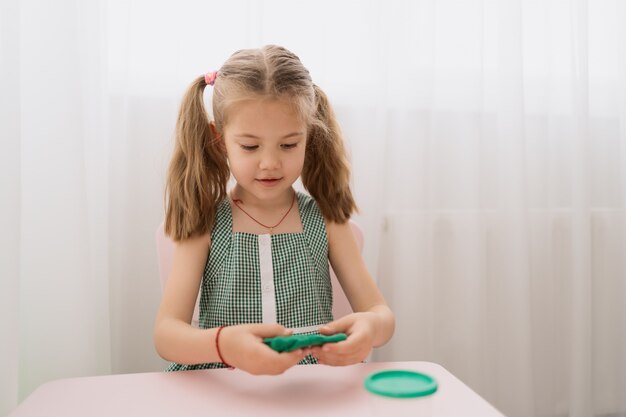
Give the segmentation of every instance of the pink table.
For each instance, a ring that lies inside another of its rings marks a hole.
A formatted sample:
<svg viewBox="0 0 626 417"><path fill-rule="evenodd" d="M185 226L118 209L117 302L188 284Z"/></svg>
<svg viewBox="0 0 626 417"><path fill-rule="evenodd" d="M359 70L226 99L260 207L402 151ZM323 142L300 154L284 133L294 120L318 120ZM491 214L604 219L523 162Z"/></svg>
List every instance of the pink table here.
<svg viewBox="0 0 626 417"><path fill-rule="evenodd" d="M40 386L11 413L10 417L42 416L51 417L143 416L147 417L174 416L290 416L379 416L383 417L414 416L502 416L502 414L445 369L437 364L426 362L380 362L341 367L332 367L320 365L296 366L279 376L254 376L239 370L210 370L164 373L129 374L56 380ZM438 379L439 389L435 394L426 397L407 399L393 399L371 394L364 389L363 381L370 373L388 369L406 369L426 373Z"/></svg>

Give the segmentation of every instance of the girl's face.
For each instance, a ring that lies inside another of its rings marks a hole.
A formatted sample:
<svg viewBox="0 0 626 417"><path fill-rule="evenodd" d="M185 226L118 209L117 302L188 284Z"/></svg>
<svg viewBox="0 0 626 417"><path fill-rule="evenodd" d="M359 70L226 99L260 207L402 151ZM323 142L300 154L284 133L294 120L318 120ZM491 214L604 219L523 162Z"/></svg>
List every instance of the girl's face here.
<svg viewBox="0 0 626 417"><path fill-rule="evenodd" d="M239 198L267 202L273 199L284 197L285 193L300 176L304 162L307 132L306 124L299 118L294 108L284 101L273 99L250 99L237 104L229 111L229 119L224 128L224 140L230 168L242 192Z"/></svg>

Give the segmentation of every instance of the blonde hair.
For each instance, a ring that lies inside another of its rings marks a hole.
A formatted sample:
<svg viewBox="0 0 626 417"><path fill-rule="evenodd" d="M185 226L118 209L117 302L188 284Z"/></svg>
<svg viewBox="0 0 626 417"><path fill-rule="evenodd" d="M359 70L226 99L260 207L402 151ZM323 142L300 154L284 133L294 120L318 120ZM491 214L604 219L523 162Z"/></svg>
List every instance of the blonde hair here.
<svg viewBox="0 0 626 417"><path fill-rule="evenodd" d="M203 94L206 83L204 76L199 77L193 82L184 95L177 120L175 149L169 167L166 186L166 207L165 232L176 241L211 232L215 221L217 205L227 196L226 187L230 174L222 138L229 110L235 103L252 98L270 98L283 99L293 104L297 112L308 125L308 133L304 164L301 176L303 185L317 202L324 217L338 223L345 223L357 208L349 186L350 169L344 146L343 138L331 106L324 92L312 82L310 75L297 56L286 49L278 46L269 45L259 49L240 50L234 53L219 70L214 85L212 103L216 135L211 128L203 101Z"/></svg>

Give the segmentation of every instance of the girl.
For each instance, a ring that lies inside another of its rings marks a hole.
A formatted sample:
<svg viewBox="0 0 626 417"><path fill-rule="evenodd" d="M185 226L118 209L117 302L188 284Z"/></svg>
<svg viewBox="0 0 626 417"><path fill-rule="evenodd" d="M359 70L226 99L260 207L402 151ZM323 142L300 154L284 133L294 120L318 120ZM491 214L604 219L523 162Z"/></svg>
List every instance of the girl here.
<svg viewBox="0 0 626 417"><path fill-rule="evenodd" d="M175 150L168 173L165 231L176 242L172 267L155 325L155 346L162 358L175 362L169 370L236 367L253 374L279 374L297 363L321 363L331 365L350 365L364 360L373 348L388 342L394 330L394 317L365 267L348 221L356 207L349 185L349 169L339 128L325 94L314 83L297 56L282 47L268 46L259 49L237 51L218 71L196 79L185 94L178 118ZM263 338L314 331L327 335L343 332L349 336L345 341L278 354L263 343ZM333 321L329 260L355 313ZM209 121L203 105L203 91L207 85L213 86L213 121ZM201 292L199 321L201 329L190 325L198 290ZM310 196L296 192L291 186L300 177ZM237 182L229 193L225 190L231 173Z"/></svg>

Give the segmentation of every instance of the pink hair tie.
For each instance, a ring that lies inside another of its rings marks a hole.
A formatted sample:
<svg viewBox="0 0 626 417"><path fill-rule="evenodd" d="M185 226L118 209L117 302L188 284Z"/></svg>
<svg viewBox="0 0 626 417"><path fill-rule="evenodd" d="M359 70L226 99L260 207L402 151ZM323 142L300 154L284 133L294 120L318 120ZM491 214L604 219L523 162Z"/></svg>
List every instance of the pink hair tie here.
<svg viewBox="0 0 626 417"><path fill-rule="evenodd" d="M205 74L204 77L206 84L209 85L213 86L217 77L217 71L213 71Z"/></svg>

